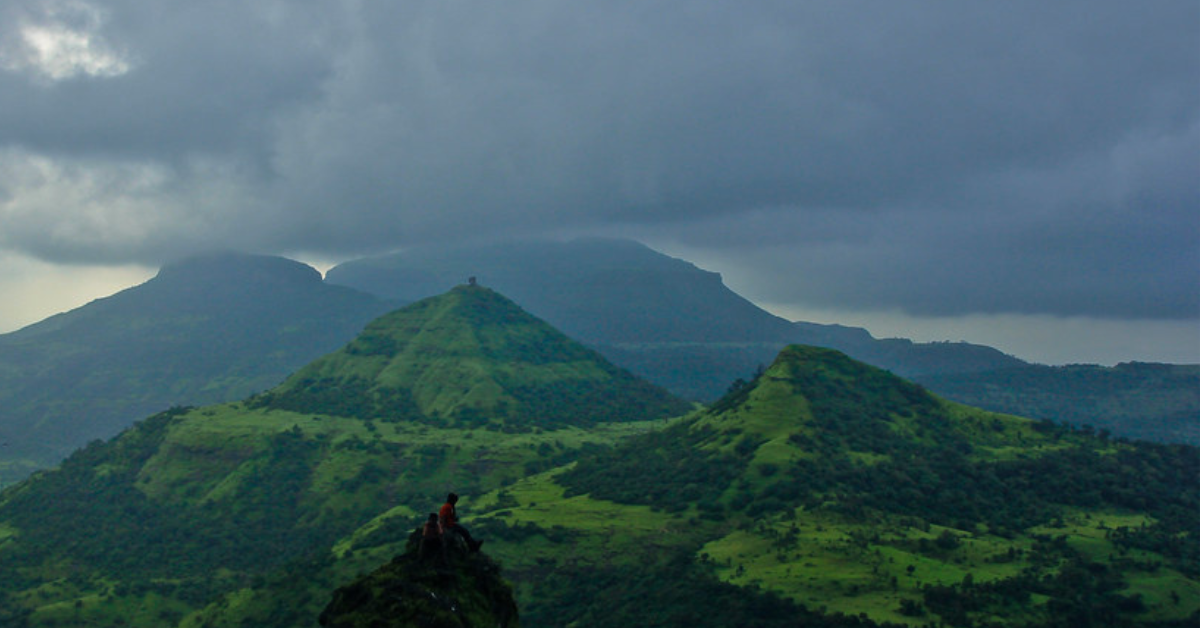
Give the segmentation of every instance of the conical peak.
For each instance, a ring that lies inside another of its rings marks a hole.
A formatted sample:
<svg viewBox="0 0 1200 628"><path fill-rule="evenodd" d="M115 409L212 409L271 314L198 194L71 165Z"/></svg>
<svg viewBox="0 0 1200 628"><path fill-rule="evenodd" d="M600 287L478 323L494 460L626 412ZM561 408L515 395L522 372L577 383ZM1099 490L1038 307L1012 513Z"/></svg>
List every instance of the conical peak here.
<svg viewBox="0 0 1200 628"><path fill-rule="evenodd" d="M360 417L437 422L463 426L501 425L507 428L560 425L585 425L603 421L622 421L658 418L685 411L687 406L664 391L616 367L594 351L574 341L497 292L476 284L468 284L389 313L371 322L357 338L341 350L311 364L262 397L263 404L280 409Z"/></svg>
<svg viewBox="0 0 1200 628"><path fill-rule="evenodd" d="M421 351L431 355L468 357L511 362L545 362L595 359L599 357L524 310L514 302L491 289L476 284L458 285L444 294L422 300L376 319L346 348L350 354L396 357L402 354Z"/></svg>
<svg viewBox="0 0 1200 628"><path fill-rule="evenodd" d="M887 371L852 358L838 350L821 347L798 345L790 345L782 350L771 365L764 373L769 379L790 381L800 393L806 393L806 387L812 384L850 386L859 387L865 384L869 390L878 390L882 388L901 388L924 392L922 388Z"/></svg>
<svg viewBox="0 0 1200 628"><path fill-rule="evenodd" d="M942 417L941 401L918 386L882 370L852 359L839 351L818 347L794 345L783 349L773 363L750 382L737 382L726 396L712 405L704 423L725 431L731 427L776 437L797 430L817 429L839 433L850 431L875 432L896 417Z"/></svg>

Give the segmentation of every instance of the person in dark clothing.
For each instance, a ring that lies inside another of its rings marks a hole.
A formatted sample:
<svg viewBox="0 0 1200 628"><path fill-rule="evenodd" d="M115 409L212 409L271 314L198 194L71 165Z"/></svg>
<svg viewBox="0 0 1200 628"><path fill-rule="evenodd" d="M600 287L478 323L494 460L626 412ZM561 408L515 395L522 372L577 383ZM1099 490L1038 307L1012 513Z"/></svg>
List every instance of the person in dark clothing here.
<svg viewBox="0 0 1200 628"><path fill-rule="evenodd" d="M431 513L422 530L422 541L420 549L420 556L425 559L429 559L433 557L443 555L444 551L443 537L438 515L434 513Z"/></svg>
<svg viewBox="0 0 1200 628"><path fill-rule="evenodd" d="M439 512L439 520L443 533L453 532L461 535L472 552L478 551L483 541L475 541L465 527L458 523L457 515L455 506L458 500L458 495L452 492L447 497L446 503L442 506Z"/></svg>

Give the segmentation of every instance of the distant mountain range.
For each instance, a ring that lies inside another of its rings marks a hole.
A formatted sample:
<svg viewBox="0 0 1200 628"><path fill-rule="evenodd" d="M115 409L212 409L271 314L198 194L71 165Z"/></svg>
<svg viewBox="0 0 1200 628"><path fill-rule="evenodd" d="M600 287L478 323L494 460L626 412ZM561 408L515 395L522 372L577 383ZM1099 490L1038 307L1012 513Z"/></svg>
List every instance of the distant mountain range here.
<svg viewBox="0 0 1200 628"><path fill-rule="evenodd" d="M348 342L373 318L399 306L444 291L471 278L512 298L524 309L604 355L609 361L688 400L707 402L718 398L737 380L750 379L786 345L796 343L829 347L922 383L953 398L991 409L1088 424L1122 436L1200 443L1200 366L1175 367L1170 378L1151 368L1092 369L1104 383L1066 386L1078 369L1038 367L985 346L962 343L916 343L901 339L877 340L861 328L787 321L764 311L724 286L719 276L631 241L591 239L568 242L528 242L466 248L419 248L400 254L360 260L331 268L325 281L311 267L283 258L226 253L204 256L169 265L146 283L0 337L0 443L0 485L54 464L92 439L110 437L135 420L170 407L234 400L273 386L300 367Z"/></svg>
<svg viewBox="0 0 1200 628"><path fill-rule="evenodd" d="M1029 628L1076 626L1179 628L1200 618L1199 452L1192 446L1120 442L1103 435L960 405L833 349L790 345L750 380L738 382L707 408L693 407L630 375L490 289L467 284L377 318L341 348L302 367L282 383L239 402L170 410L139 422L109 442L92 442L58 466L0 491L0 625L24 628L75 625L139 628L225 626L299 628L342 617L351 625L398 625L378 612L412 605L359 605L376 590L413 594L402 581L424 575L378 567L406 550L413 530L451 489L464 496L459 514L505 570L526 626L759 626ZM507 584L476 577L448 587L467 598L465 587L499 587L506 595L481 597L460 616L487 617L488 599L507 605ZM432 573L446 585L459 575Z"/></svg>

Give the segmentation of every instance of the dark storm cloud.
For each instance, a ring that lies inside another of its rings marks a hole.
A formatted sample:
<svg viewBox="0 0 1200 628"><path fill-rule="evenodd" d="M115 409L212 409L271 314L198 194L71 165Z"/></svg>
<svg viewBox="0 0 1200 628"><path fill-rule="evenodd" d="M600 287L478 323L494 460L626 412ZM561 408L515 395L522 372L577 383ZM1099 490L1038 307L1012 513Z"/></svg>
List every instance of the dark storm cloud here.
<svg viewBox="0 0 1200 628"><path fill-rule="evenodd" d="M0 71L0 158L11 174L0 177L0 245L52 258L145 259L211 245L343 255L479 234L612 230L675 239L743 267L769 298L923 313L1039 312L1141 317L1196 316L1200 236L1200 9L1195 2L920 3L837 2L487 3L449 0L397 3L272 2L177 5L113 0L75 28L91 32L98 50L128 60L128 72L51 78L4 46L8 71ZM2 28L11 43L21 27L77 4L32 2Z"/></svg>

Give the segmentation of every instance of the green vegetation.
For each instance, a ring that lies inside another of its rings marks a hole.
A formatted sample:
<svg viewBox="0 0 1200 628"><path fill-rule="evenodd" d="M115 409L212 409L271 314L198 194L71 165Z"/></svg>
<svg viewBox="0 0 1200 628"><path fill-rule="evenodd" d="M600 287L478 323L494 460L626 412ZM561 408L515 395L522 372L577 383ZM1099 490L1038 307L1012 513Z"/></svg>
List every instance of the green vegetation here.
<svg viewBox="0 0 1200 628"><path fill-rule="evenodd" d="M503 296L480 286L459 286L446 295L424 300L373 321L358 338L344 348L309 365L275 389L252 400L254 406L294 411L466 427L517 431L667 417L688 410L688 404L610 364L604 358L529 315Z"/></svg>
<svg viewBox="0 0 1200 628"><path fill-rule="evenodd" d="M280 386L245 402L162 412L108 442L94 442L54 469L0 492L0 626L313 626L336 588L342 601L376 600L399 613L381 592L446 584L463 595L480 588L459 578L474 568L443 573L406 571L409 534L450 490L461 493L464 522L503 568L527 626L673 625L953 626L967 628L1021 628L1099 625L1165 628L1200 619L1200 456L1193 447L1131 443L1084 431L946 402L921 388L829 349L790 346L750 381L737 382L713 406L666 419L666 408L688 408L553 334L490 290L464 287L381 319L349 346L303 369Z"/></svg>
<svg viewBox="0 0 1200 628"><path fill-rule="evenodd" d="M626 567L652 572L643 559L649 551L691 551L691 569L745 589L774 594L805 608L868 618L873 622L921 626L933 621L956 626L1167 625L1200 612L1200 577L1195 559L1200 537L1200 459L1195 448L1114 442L1059 426L983 412L940 401L919 388L827 350L792 347L753 382L736 386L708 411L679 420L663 431L630 439L611 450L588 455L532 492L510 487L504 494L518 503L488 516L553 526L566 542L560 554L550 536L503 537L493 551L512 564L516 582L569 567L587 581ZM564 612L558 601L517 585L532 623L546 607ZM623 561L621 551L588 549L608 535L631 537L631 557ZM685 610L694 599L660 610L657 619ZM645 528L625 524L656 515L658 525ZM544 499L557 505L542 512L534 507ZM551 482L568 498L558 500L546 483ZM604 517L583 515L594 510L608 511Z"/></svg>
<svg viewBox="0 0 1200 628"><path fill-rule="evenodd" d="M0 625L52 625L69 606L72 620L98 626L128 624L120 612L130 606L162 608L141 624L200 626L247 622L257 625L295 626L315 617L330 590L358 572L382 562L411 528L413 514L434 509L450 488L467 495L483 493L531 473L572 461L580 452L656 426L664 408L688 406L612 367L593 353L545 329L506 300L484 289L463 289L378 322L358 341L310 367L340 382L369 381L367 387L336 390L306 387L303 373L251 401L194 409L178 408L143 421L108 443L96 441L55 468L0 495ZM521 398L498 386L497 380L527 392L549 381L560 419L510 412L486 414L496 400ZM363 390L416 391L411 398L430 404L420 415L378 412L386 404L363 404ZM505 323L515 338L543 346L536 355L507 345L500 327L483 323L489 316ZM386 354L375 339L390 333L393 347L421 345L417 354ZM582 407L599 389L617 414L604 414ZM435 361L426 350L441 345L458 347L453 357ZM495 361L488 352L527 356L528 363ZM476 380L455 379L463 364L476 371ZM463 409L474 409L483 421L462 421ZM577 381L581 393L574 396L566 381ZM637 422L634 410L655 410ZM459 369L441 380L438 369ZM288 405L306 396L315 403ZM89 522L83 535L76 522ZM621 419L597 424L602 417Z"/></svg>

